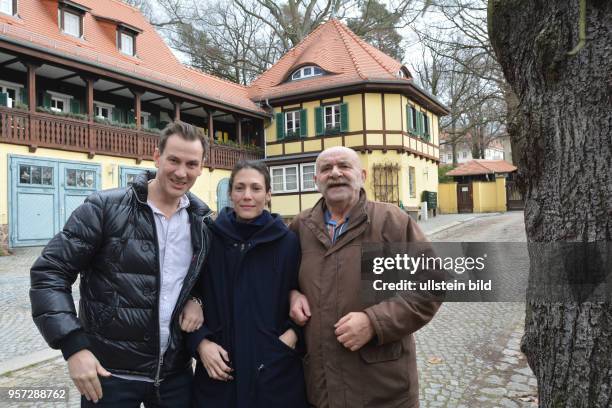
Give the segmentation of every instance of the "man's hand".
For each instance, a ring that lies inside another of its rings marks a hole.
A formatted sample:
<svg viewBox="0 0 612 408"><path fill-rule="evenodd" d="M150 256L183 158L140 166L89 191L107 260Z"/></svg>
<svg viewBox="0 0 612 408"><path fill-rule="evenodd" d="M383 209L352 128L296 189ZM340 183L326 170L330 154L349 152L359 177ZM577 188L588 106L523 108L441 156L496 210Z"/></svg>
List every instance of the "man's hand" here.
<svg viewBox="0 0 612 408"><path fill-rule="evenodd" d="M309 304L307 299L305 295L295 289L290 292L290 317L296 324L300 326L304 326L308 321L311 315Z"/></svg>
<svg viewBox="0 0 612 408"><path fill-rule="evenodd" d="M337 339L343 346L351 351L357 351L372 339L375 333L371 322L368 316L363 312L350 312L343 317L333 326L336 328L335 332Z"/></svg>
<svg viewBox="0 0 612 408"><path fill-rule="evenodd" d="M227 352L219 345L205 338L198 346L197 350L204 367L206 370L210 378L217 380L224 381L233 380L233 377L229 374L234 370L228 366L229 362L229 357Z"/></svg>
<svg viewBox="0 0 612 408"><path fill-rule="evenodd" d="M282 334L279 338L284 344L293 349L295 349L298 339L297 335L294 330L290 328Z"/></svg>
<svg viewBox="0 0 612 408"><path fill-rule="evenodd" d="M202 308L200 304L193 300L188 300L183 309L180 315L179 320L180 326L183 331L190 333L200 328L204 321L204 317Z"/></svg>
<svg viewBox="0 0 612 408"><path fill-rule="evenodd" d="M102 388L98 376L110 377L111 373L104 369L100 364L96 357L87 349L83 349L69 357L67 361L68 363L69 374L81 395L85 396L88 401L96 402L103 397Z"/></svg>

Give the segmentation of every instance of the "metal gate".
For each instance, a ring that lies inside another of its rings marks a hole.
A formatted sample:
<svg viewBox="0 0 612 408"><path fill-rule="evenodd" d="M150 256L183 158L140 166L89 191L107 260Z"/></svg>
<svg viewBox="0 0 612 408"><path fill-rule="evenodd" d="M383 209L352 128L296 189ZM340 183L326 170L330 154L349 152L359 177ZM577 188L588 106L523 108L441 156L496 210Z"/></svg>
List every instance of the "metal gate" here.
<svg viewBox="0 0 612 408"><path fill-rule="evenodd" d="M524 210L524 199L515 181L506 181L506 192L507 208L509 211L514 210Z"/></svg>
<svg viewBox="0 0 612 408"><path fill-rule="evenodd" d="M466 184L457 184L457 204L459 213L473 213L473 205L472 186L471 182Z"/></svg>
<svg viewBox="0 0 612 408"><path fill-rule="evenodd" d="M100 166L73 162L15 156L9 156L10 179L9 224L9 246L14 247L44 245L61 229L71 214L84 200L91 193L100 188Z"/></svg>

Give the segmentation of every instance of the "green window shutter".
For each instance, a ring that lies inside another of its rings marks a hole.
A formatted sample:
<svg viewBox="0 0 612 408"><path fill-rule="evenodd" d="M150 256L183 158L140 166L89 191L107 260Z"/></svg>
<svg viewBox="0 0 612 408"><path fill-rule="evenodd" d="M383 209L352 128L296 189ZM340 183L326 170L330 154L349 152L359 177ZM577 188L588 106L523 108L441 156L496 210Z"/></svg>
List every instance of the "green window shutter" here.
<svg viewBox="0 0 612 408"><path fill-rule="evenodd" d="M149 118L149 128L152 129L157 127L157 119L154 115L150 115Z"/></svg>
<svg viewBox="0 0 612 408"><path fill-rule="evenodd" d="M70 103L70 112L76 114L80 114L80 101L77 99L72 99Z"/></svg>
<svg viewBox="0 0 612 408"><path fill-rule="evenodd" d="M315 107L315 125L316 135L318 136L323 135L323 108L319 106L320 107Z"/></svg>
<svg viewBox="0 0 612 408"><path fill-rule="evenodd" d="M307 137L308 135L307 122L307 110L303 108L300 112L300 136L303 137Z"/></svg>
<svg viewBox="0 0 612 408"><path fill-rule="evenodd" d="M281 140L285 138L284 119L284 114L285 113L281 112L280 113L276 113L276 124L277 140Z"/></svg>
<svg viewBox="0 0 612 408"><path fill-rule="evenodd" d="M127 114L127 123L130 124L134 124L136 123L135 119L135 115L133 111L128 111Z"/></svg>
<svg viewBox="0 0 612 408"><path fill-rule="evenodd" d="M348 104L343 102L340 106L340 128L341 132L347 132L348 130Z"/></svg>
<svg viewBox="0 0 612 408"><path fill-rule="evenodd" d="M43 106L46 108L51 108L51 94L45 92L43 96Z"/></svg>
<svg viewBox="0 0 612 408"><path fill-rule="evenodd" d="M117 122L121 122L121 110L117 108L112 108L112 112L111 115L112 121Z"/></svg>
<svg viewBox="0 0 612 408"><path fill-rule="evenodd" d="M28 89L27 87L23 87L21 90L21 100L24 105L28 105Z"/></svg>
<svg viewBox="0 0 612 408"><path fill-rule="evenodd" d="M407 117L407 125L408 123L407 130L410 131L414 131L413 126L413 111L410 105L406 105Z"/></svg>
<svg viewBox="0 0 612 408"><path fill-rule="evenodd" d="M422 113L419 111L417 111L417 127L416 131L419 136L422 136L423 128L422 117Z"/></svg>
<svg viewBox="0 0 612 408"><path fill-rule="evenodd" d="M0 93L0 106L8 107L8 94L6 93Z"/></svg>

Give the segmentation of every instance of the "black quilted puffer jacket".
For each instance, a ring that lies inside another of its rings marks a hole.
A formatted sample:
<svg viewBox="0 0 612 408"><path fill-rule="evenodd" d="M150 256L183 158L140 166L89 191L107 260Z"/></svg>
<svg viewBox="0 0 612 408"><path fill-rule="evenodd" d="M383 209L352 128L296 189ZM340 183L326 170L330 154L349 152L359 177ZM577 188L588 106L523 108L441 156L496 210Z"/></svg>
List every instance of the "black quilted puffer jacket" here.
<svg viewBox="0 0 612 408"><path fill-rule="evenodd" d="M97 192L89 196L84 203L74 211L62 231L50 241L31 269L31 283L30 296L34 321L51 348L61 348L66 359L75 352L87 348L96 356L103 367L114 373L140 375L160 380L169 375L180 372L191 364L191 358L184 345L184 339L178 323L178 317L195 283L210 246L208 226L211 211L201 200L188 193L190 204L188 208L193 246L193 257L174 311L168 349L160 359L158 311L160 285L159 254L153 212L147 204L147 181L153 174L139 176L131 187ZM79 274L81 278L79 313L77 317L70 289Z"/></svg>

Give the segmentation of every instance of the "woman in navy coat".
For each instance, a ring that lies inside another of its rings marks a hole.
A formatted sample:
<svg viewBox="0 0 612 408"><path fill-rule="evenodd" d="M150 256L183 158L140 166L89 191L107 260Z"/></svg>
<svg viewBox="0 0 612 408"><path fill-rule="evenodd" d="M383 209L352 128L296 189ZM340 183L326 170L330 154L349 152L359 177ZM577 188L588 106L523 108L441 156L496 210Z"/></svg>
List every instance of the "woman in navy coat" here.
<svg viewBox="0 0 612 408"><path fill-rule="evenodd" d="M209 408L307 408L301 357L299 349L302 345L298 338L301 330L289 319L289 291L296 288L300 256L298 239L284 224L277 214L271 214L264 209L271 196L270 176L265 164L258 162L239 162L232 171L229 186L233 209L228 207L222 210L212 227L211 249L208 263L200 278L198 291L202 294L205 322L203 326L189 336L188 341L197 361L193 390L193 407Z"/></svg>

